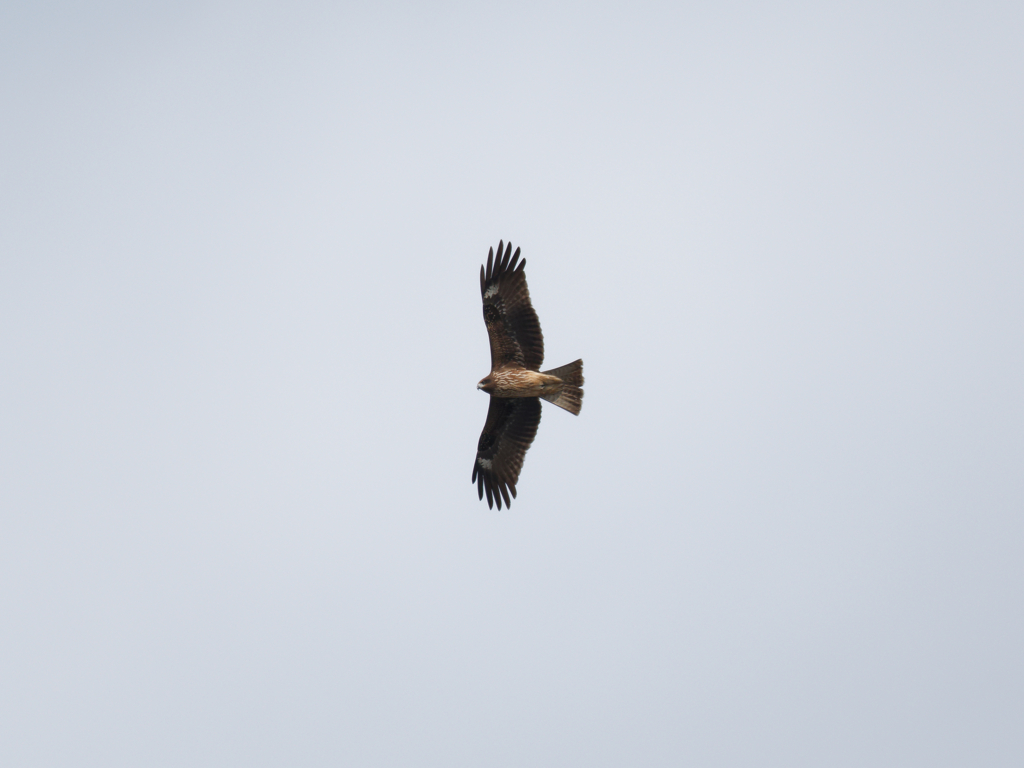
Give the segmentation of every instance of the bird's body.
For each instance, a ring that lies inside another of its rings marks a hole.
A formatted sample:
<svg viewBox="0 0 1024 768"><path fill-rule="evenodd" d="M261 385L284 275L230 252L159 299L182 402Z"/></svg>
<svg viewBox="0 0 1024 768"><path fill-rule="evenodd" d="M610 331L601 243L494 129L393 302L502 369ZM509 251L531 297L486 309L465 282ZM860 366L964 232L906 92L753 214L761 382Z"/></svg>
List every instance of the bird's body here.
<svg viewBox="0 0 1024 768"><path fill-rule="evenodd" d="M477 387L496 397L504 398L525 397L540 397L556 394L563 389L563 381L557 377L515 366L509 366L492 372Z"/></svg>
<svg viewBox="0 0 1024 768"><path fill-rule="evenodd" d="M544 372L539 371L544 357L543 339L538 318L531 303L524 273L525 260L519 261L519 248L512 255L510 243L506 248L501 242L495 260L493 249L489 253L486 267L481 267L480 279L484 318L491 347L491 372L479 382L478 388L490 394L491 400L486 422L479 441L472 479L477 484L480 498L486 493L489 505L510 506L510 496L516 497L516 485L525 454L534 439L541 415L540 399L544 399L576 415L580 413L583 393L582 360Z"/></svg>

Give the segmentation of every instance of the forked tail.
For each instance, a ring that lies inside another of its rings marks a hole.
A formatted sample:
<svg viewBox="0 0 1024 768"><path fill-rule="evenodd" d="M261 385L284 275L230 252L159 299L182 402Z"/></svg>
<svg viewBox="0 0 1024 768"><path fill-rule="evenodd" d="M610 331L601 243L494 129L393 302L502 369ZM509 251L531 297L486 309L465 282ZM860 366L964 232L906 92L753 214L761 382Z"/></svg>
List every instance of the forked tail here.
<svg viewBox="0 0 1024 768"><path fill-rule="evenodd" d="M557 377L563 380L563 387L557 394L541 395L542 398L576 415L580 413L583 395L582 387L584 383L582 359L542 373Z"/></svg>

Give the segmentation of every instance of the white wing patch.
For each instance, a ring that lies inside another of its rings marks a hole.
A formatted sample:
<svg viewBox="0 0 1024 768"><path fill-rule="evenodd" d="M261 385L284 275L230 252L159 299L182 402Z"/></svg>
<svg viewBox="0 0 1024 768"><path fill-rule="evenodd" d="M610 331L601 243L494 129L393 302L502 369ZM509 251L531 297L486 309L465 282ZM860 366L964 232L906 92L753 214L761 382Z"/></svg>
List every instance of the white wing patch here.
<svg viewBox="0 0 1024 768"><path fill-rule="evenodd" d="M479 465L486 470L490 470L492 466L492 460L479 457L477 460Z"/></svg>
<svg viewBox="0 0 1024 768"><path fill-rule="evenodd" d="M484 298L487 299L492 297L497 294L498 290L498 285L496 283L487 288L484 294Z"/></svg>

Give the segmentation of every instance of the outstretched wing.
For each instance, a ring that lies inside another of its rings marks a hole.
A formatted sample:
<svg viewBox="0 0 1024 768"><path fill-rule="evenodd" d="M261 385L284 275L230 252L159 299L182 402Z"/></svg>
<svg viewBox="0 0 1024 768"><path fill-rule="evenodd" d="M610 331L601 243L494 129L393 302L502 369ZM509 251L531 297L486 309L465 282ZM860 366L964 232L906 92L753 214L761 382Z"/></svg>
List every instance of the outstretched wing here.
<svg viewBox="0 0 1024 768"><path fill-rule="evenodd" d="M541 418L541 407L539 398L501 398L492 396L485 424L479 440L472 478L478 485L479 499L483 498L485 491L490 509L495 499L501 510L503 497L505 505L510 507L509 490L512 497L516 496L516 485L525 455L533 441Z"/></svg>
<svg viewBox="0 0 1024 768"><path fill-rule="evenodd" d="M492 248L489 252L486 268L481 266L480 280L483 303L483 312L490 342L492 371L510 363L519 365L531 370L539 370L544 357L543 338L538 318L532 306L524 272L525 260L519 261L520 248L511 254L511 243L506 247L500 241L496 259Z"/></svg>

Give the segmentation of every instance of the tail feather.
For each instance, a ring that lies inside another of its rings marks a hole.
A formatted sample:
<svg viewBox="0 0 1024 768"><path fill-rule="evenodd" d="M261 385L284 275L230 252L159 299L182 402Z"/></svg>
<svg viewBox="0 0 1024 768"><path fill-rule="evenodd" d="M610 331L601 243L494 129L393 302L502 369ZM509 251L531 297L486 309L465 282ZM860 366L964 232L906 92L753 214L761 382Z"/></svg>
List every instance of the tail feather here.
<svg viewBox="0 0 1024 768"><path fill-rule="evenodd" d="M558 393L540 396L544 399L576 415L580 413L583 395L582 387L584 383L582 359L542 373L557 377L563 380L563 387Z"/></svg>

